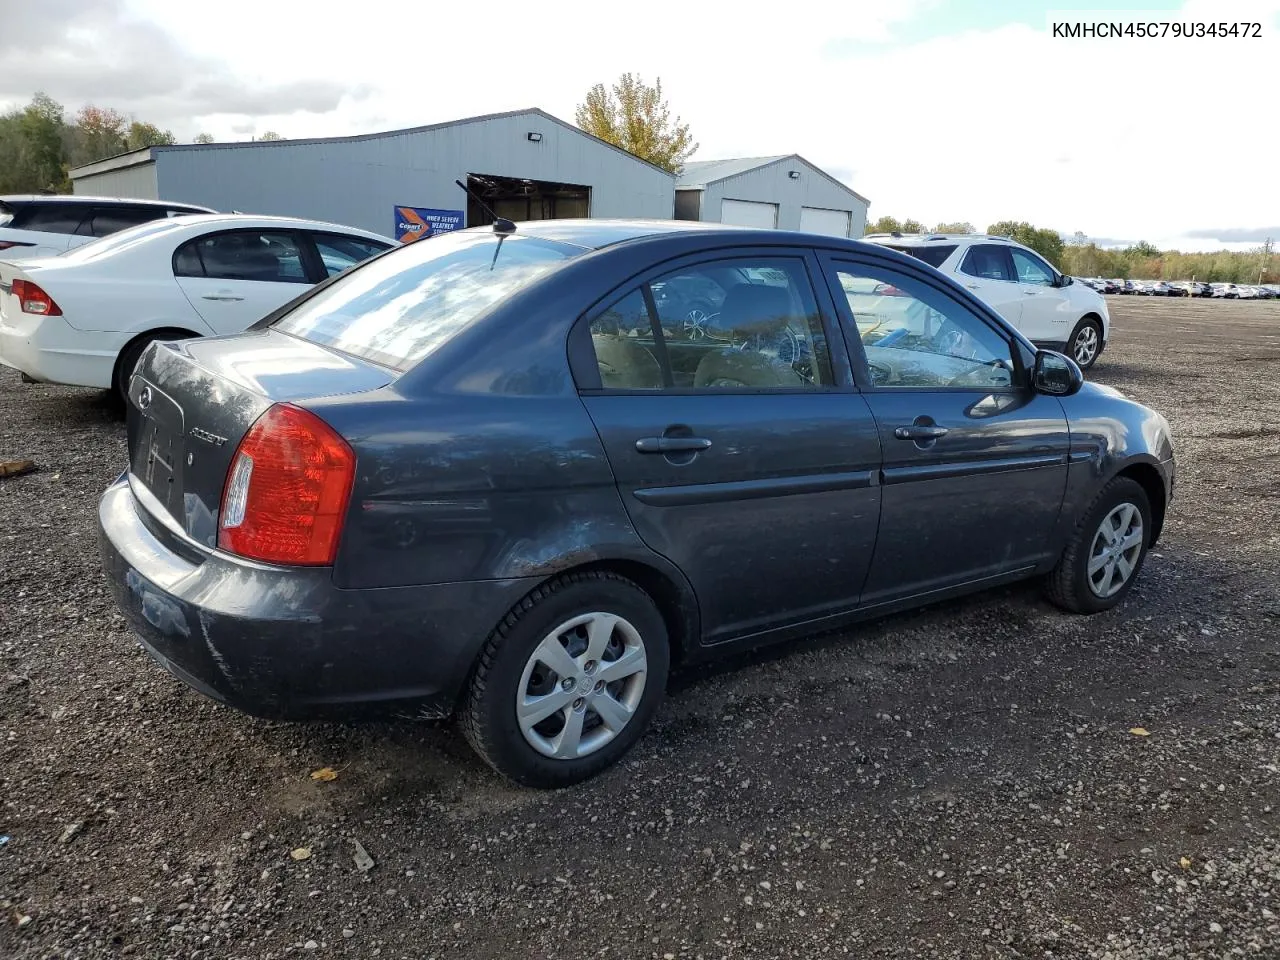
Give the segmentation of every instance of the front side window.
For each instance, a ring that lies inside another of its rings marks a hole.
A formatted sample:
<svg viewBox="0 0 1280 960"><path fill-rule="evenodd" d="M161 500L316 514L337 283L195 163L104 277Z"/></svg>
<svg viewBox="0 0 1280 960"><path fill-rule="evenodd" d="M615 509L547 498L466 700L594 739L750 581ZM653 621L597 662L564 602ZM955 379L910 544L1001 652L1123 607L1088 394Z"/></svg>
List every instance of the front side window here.
<svg viewBox="0 0 1280 960"><path fill-rule="evenodd" d="M504 237L488 232L457 231L406 246L339 279L276 321L273 328L403 372L441 347L489 309L561 267L584 251L581 247L539 238L516 235Z"/></svg>
<svg viewBox="0 0 1280 960"><path fill-rule="evenodd" d="M1055 279L1055 274L1047 264L1035 255L1013 247L1010 251L1019 282L1026 284L1031 284L1045 286L1053 286Z"/></svg>
<svg viewBox="0 0 1280 960"><path fill-rule="evenodd" d="M291 233L268 231L241 230L209 234L188 242L174 253L174 270L176 276L263 282L309 283L296 238Z"/></svg>
<svg viewBox="0 0 1280 960"><path fill-rule="evenodd" d="M658 278L626 295L592 322L591 333L603 389L659 389L711 391L742 389L814 389L835 384L825 337L808 276L802 260L786 258L742 258L699 264Z"/></svg>
<svg viewBox="0 0 1280 960"><path fill-rule="evenodd" d="M976 278L1012 282L1016 279L1007 247L990 244L979 244L971 247L964 257L960 268L961 272Z"/></svg>
<svg viewBox="0 0 1280 960"><path fill-rule="evenodd" d="M916 279L875 266L839 264L836 269L837 279L844 292L865 354L874 387L932 389L946 388L1001 389L1013 386L1013 361L1010 343L974 312L941 291Z"/></svg>
<svg viewBox="0 0 1280 960"><path fill-rule="evenodd" d="M386 245L358 237L335 234L314 234L313 238L325 269L327 276L334 276L386 249Z"/></svg>

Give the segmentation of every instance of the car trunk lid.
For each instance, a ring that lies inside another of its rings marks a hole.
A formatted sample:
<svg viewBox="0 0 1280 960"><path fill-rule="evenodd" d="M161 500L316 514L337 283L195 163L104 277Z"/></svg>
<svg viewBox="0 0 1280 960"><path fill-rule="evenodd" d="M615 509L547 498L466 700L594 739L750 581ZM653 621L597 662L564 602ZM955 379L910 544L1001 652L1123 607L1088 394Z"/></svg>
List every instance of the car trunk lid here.
<svg viewBox="0 0 1280 960"><path fill-rule="evenodd" d="M142 357L130 383L127 422L130 482L147 512L166 515L187 536L206 547L216 547L219 512L224 485L238 445L255 421L275 403L292 402L302 405L310 399L375 390L393 381L394 374L382 367L269 329L223 338L202 338L154 344Z"/></svg>

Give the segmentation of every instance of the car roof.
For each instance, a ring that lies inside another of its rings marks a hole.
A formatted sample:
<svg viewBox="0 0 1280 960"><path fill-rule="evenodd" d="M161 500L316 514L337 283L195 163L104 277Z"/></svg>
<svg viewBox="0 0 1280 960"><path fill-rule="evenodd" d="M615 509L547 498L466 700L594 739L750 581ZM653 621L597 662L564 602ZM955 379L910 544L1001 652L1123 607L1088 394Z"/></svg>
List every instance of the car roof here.
<svg viewBox="0 0 1280 960"><path fill-rule="evenodd" d="M709 222L678 220L666 220L586 219L533 220L516 224L516 236L528 236L572 244L588 249L597 249L628 241L664 235L692 234L737 237L761 230ZM492 230L490 226L467 228L469 232ZM769 230L769 234L779 234L785 231Z"/></svg>
<svg viewBox="0 0 1280 960"><path fill-rule="evenodd" d="M188 227L225 225L229 227L242 226L247 228L276 226L298 229L318 230L364 236L396 244L392 238L364 229L336 223L308 219L266 215L210 213L212 214L194 214L171 218L165 222L175 225L175 230L179 227Z"/></svg>
<svg viewBox="0 0 1280 960"><path fill-rule="evenodd" d="M860 239L877 243L907 246L921 246L939 242L958 242L962 241L1006 243L1012 245L1022 246L1009 237L981 234L953 234L939 233L915 234L895 233L884 233L868 234Z"/></svg>
<svg viewBox="0 0 1280 960"><path fill-rule="evenodd" d="M0 203L24 205L34 203L58 204L65 203L87 203L113 205L152 206L163 209L181 208L211 212L216 212L210 208L188 203L163 201L159 200L60 194L17 194L0 196Z"/></svg>

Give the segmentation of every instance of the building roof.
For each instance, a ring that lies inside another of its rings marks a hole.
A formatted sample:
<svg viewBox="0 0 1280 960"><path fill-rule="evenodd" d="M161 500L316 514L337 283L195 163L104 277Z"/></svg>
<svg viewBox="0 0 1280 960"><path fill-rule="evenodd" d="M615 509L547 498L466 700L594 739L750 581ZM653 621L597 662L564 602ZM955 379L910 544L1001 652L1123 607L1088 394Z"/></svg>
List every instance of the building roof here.
<svg viewBox="0 0 1280 960"><path fill-rule="evenodd" d="M686 162L677 178L677 188L703 188L707 185L725 179L786 159L786 154L777 156Z"/></svg>
<svg viewBox="0 0 1280 960"><path fill-rule="evenodd" d="M673 176L669 171L589 133L538 108L531 108L489 114L409 128L339 137L290 139L202 144L157 145L107 158L70 170L69 175L73 179L152 161L158 153L204 150L243 149L273 149L304 145L354 143L423 133L462 125L521 116L533 116L558 125L638 162Z"/></svg>
<svg viewBox="0 0 1280 960"><path fill-rule="evenodd" d="M819 167L797 154L730 159L715 161L693 161L685 164L676 180L676 190L703 190L709 185L785 161L790 161L802 164L854 196L863 203L869 205L869 200Z"/></svg>

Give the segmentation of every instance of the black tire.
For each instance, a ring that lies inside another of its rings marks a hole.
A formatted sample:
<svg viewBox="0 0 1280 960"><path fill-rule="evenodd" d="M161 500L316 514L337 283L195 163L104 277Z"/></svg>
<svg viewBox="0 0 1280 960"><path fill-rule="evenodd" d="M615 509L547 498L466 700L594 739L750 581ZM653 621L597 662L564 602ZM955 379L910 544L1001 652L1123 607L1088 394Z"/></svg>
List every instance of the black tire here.
<svg viewBox="0 0 1280 960"><path fill-rule="evenodd" d="M157 339L163 339L163 336L143 336L131 342L125 346L119 355L113 376L113 393L116 399L127 407L128 403L128 389L132 374L146 348Z"/></svg>
<svg viewBox="0 0 1280 960"><path fill-rule="evenodd" d="M1066 353L1075 361L1082 371L1086 371L1094 366L1103 349L1102 330L1100 323L1092 317L1086 317L1081 319L1072 332L1066 346ZM1081 359L1082 345L1083 338L1088 337L1090 331L1092 333L1094 348L1091 355L1084 360Z"/></svg>
<svg viewBox="0 0 1280 960"><path fill-rule="evenodd" d="M618 761L641 738L664 695L670 660L669 638L663 617L650 597L632 581L610 572L594 571L563 575L537 588L517 604L490 635L479 657L459 718L464 735L478 754L499 773L518 784L540 788L566 787L592 778ZM524 671L536 648L556 627L580 615L592 612L610 613L624 618L637 630L643 644L647 666L644 687L630 720L602 747L578 759L555 759L539 752L528 742L517 720L515 705Z"/></svg>
<svg viewBox="0 0 1280 960"><path fill-rule="evenodd" d="M1103 488L1078 523L1057 564L1046 580L1045 591L1049 601L1072 613L1093 614L1113 608L1123 600L1140 575L1147 554L1152 527L1151 510L1148 498L1142 486L1129 477L1116 477ZM1102 522L1125 503L1134 506L1141 517L1142 537L1130 574L1116 592L1108 596L1100 596L1092 587L1088 570Z"/></svg>

